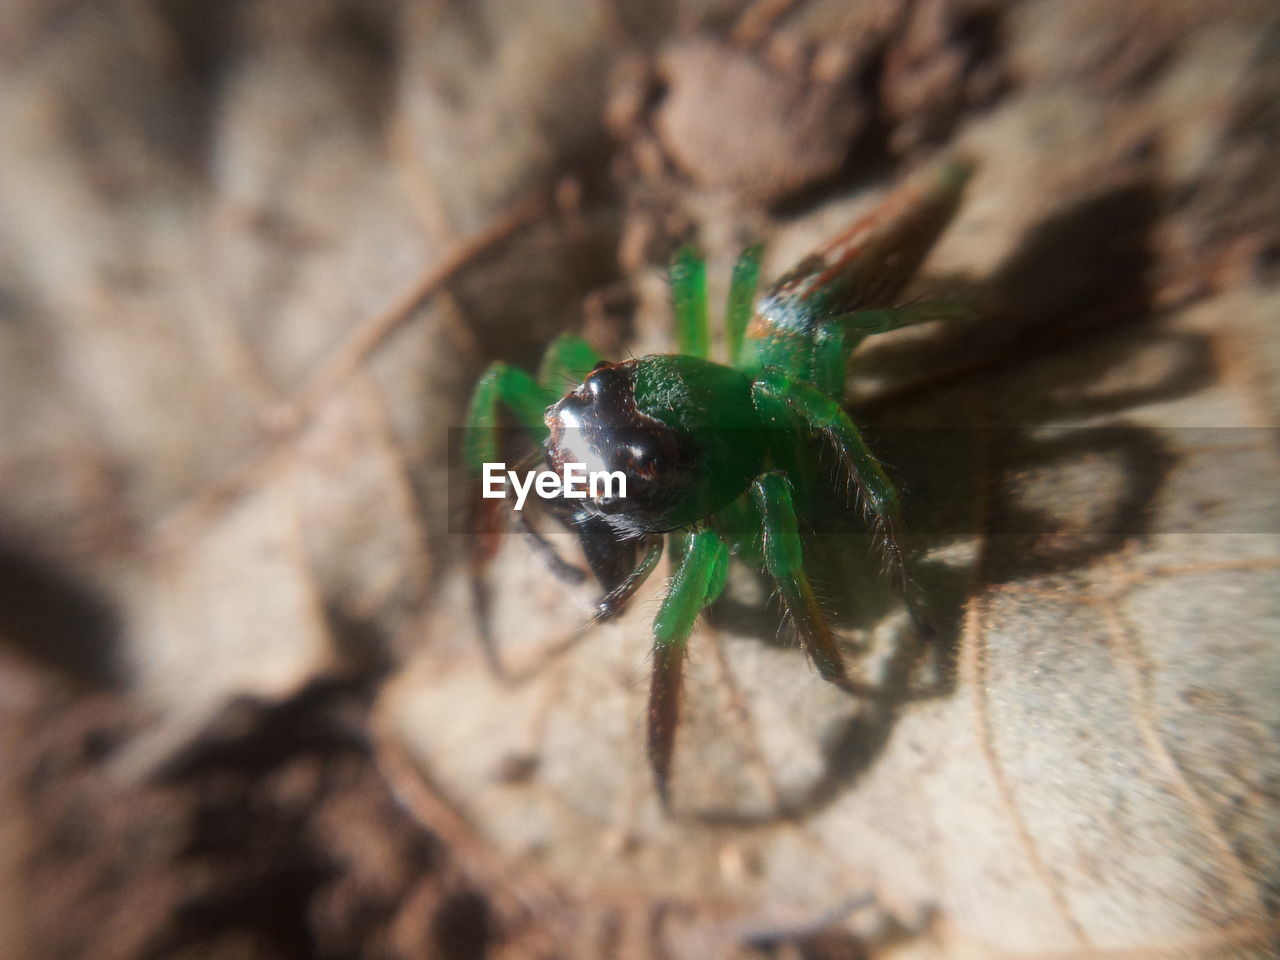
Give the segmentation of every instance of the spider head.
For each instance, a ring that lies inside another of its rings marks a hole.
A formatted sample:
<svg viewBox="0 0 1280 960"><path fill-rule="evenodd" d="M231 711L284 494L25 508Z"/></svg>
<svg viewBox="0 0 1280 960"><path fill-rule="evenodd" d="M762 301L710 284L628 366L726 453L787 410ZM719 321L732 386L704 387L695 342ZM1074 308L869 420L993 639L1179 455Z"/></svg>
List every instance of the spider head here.
<svg viewBox="0 0 1280 960"><path fill-rule="evenodd" d="M547 461L559 473L567 463L584 463L588 474L621 474L625 479L625 497L619 495L619 484L602 484L582 502L585 511L609 518L612 525L625 533L662 532L675 528L686 511L681 508L697 484L703 465L698 446L686 433L640 411L635 400L635 360L618 364L600 363L581 385L546 410L546 421L550 434L547 444Z"/></svg>
<svg viewBox="0 0 1280 960"><path fill-rule="evenodd" d="M578 388L547 409L547 460L560 473L566 463L584 463L588 472L620 473L625 479L626 498L603 495L582 500L584 511L605 517L622 534L660 533L687 527L722 509L742 493L763 467L765 431L751 403L751 380L734 369L697 358L677 355L654 355L614 364L600 363Z"/></svg>

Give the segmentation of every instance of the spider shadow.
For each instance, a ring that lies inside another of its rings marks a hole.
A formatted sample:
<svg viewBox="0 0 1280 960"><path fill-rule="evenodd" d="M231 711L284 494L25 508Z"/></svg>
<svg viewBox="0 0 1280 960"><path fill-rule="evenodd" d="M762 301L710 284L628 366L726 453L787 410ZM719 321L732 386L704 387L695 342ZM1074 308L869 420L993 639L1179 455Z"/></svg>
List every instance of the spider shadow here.
<svg viewBox="0 0 1280 960"><path fill-rule="evenodd" d="M911 703L954 694L965 607L987 586L1036 578L1086 576L1088 566L1153 532L1149 506L1161 491L1177 459L1166 438L1148 428L1090 423L1090 419L1184 396L1212 381L1211 345L1204 335L1165 329L1152 306L1150 234L1161 207L1155 186L1141 182L1106 191L1052 216L1031 231L1025 242L981 290L982 317L941 329L936 337L901 340L876 350L877 367L908 370L933 361L940 372L851 412L895 480L917 480L901 486L909 539L907 602L916 628L901 631L884 660L866 709L855 711L824 743L824 773L784 802L784 817L804 817L820 811L860 780L888 745L898 716ZM893 607L892 597L866 561L868 531L833 531L826 519L820 536L811 536L811 577L823 585L833 623L846 628L868 628ZM774 628L777 604L745 606L730 596L713 610L716 623L769 643L788 642ZM1060 483L1062 499L1084 505L1079 522L1065 522L1050 509L1061 503L1053 479L1087 458L1108 465L1108 484L1082 490ZM1139 345L1164 357L1159 370L1138 384L1119 372ZM1017 395L1016 409L996 409L976 419L971 411L1001 386ZM1048 499L1018 497L1028 475L1046 478ZM1020 373L1030 363L1051 371L1045 377ZM968 561L938 558L968 548Z"/></svg>

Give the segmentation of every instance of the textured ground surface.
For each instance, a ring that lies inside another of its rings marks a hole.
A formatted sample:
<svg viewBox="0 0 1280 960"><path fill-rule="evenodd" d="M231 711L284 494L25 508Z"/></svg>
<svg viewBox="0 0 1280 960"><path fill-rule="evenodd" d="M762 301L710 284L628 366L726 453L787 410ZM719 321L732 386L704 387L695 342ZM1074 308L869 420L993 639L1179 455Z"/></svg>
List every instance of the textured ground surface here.
<svg viewBox="0 0 1280 960"><path fill-rule="evenodd" d="M0 956L20 958L408 957L1260 957L1274 955L1280 878L1280 657L1280 176L1280 24L1267 3L1005 4L975 0L621 3L22 2L0 9ZM479 657L451 495L448 435L483 364L498 357L530 367L557 331L580 330L608 355L670 349L663 263L675 240L695 235L708 252L717 300L742 239L764 237L773 275L881 197L905 172L951 149L980 161L965 206L926 270L975 285L985 316L870 342L855 362L850 406L904 487L927 637L869 583L857 548L828 542L820 578L871 697L851 699L818 680L747 575L695 635L671 818L657 811L641 751L647 628L659 583L616 625L574 638L587 598L549 578L518 537L506 544L491 576L506 683Z"/></svg>

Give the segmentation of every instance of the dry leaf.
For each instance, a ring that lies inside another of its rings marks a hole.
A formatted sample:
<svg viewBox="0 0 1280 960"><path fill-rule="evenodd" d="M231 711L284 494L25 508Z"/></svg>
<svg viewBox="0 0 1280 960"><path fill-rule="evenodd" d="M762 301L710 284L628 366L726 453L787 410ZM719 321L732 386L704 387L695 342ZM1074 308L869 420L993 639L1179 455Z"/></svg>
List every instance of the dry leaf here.
<svg viewBox="0 0 1280 960"><path fill-rule="evenodd" d="M680 3L638 24L635 11L589 3L14 3L4 12L0 94L0 639L88 680L115 679L135 718L105 760L27 736L44 686L0 661L6 746L37 772L46 753L91 771L66 797L89 824L205 748L246 697L268 716L334 676L388 677L372 732L377 757L350 753L352 790L309 791L317 764L284 762L263 794L316 823L302 832L351 874L298 909L301 943L369 929L343 912L384 916L361 949L408 957L454 939L511 955L735 957L804 944L817 956L1266 956L1272 954L1280 836L1276 797L1280 532L1275 249L1273 16L1264 2L1223 12L1180 2L1113 19L1109 5L898 4ZM617 624L577 636L590 591L565 589L514 536L492 572L501 653L516 679L499 682L480 657L450 490L448 436L484 363L498 357L532 367L540 347L587 312L600 340L663 349L670 319L660 260L672 226L698 228L720 285L744 227L765 236L774 275L878 198L902 173L883 158L924 138L977 156L982 168L928 272L980 291L986 317L886 336L858 354L850 399L905 491L926 634L871 583L860 555L819 564L860 676L880 693L853 698L823 683L790 643L758 581L744 572L692 642L689 706L676 757L674 818L658 811L642 749L648 630L659 583ZM754 193L685 136L714 97L715 71L680 73L668 96L640 96L611 144L604 117L611 64L706 40L786 74L849 78L819 151L790 165L779 143L757 159L772 186ZM383 777L470 876L475 891L421 883L389 852L409 828L384 811ZM56 897L0 933L10 953L84 939L117 902L86 889L73 917ZM184 888L111 936L122 956L181 924ZM24 904L47 848L18 842L0 865L0 902ZM13 836L35 836L30 777L0 789ZM176 810L140 883L163 883L189 815ZM816 183L825 186L784 211L745 208ZM218 950L267 950L232 920ZM667 163L667 156L728 191L709 196ZM927 52L945 33L952 58L938 67ZM63 916L68 939L41 937Z"/></svg>

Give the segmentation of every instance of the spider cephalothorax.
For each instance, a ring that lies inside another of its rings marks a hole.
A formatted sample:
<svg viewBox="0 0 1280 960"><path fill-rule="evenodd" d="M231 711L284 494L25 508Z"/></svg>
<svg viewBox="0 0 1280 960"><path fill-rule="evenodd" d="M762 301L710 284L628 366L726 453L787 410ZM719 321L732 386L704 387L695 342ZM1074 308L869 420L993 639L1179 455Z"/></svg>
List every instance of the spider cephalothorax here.
<svg viewBox="0 0 1280 960"><path fill-rule="evenodd" d="M610 525L623 537L682 529L721 510L742 493L761 470L765 455L764 426L751 402L751 379L737 370L694 357L660 355L600 366L576 389L546 410L548 464L560 472L567 462L585 463L589 470L619 471L626 476L627 497L585 499L583 509L610 517Z"/></svg>
<svg viewBox="0 0 1280 960"><path fill-rule="evenodd" d="M842 406L847 361L852 350L868 335L963 312L965 305L951 299L902 304L897 299L955 210L970 169L953 163L896 193L878 210L802 262L750 307L759 269L759 249L748 249L735 267L725 327L728 364L707 358L705 271L696 253L682 249L673 261L672 278L680 353L602 362L582 339L563 335L549 347L538 380L501 362L492 365L476 387L470 410L467 454L473 471L496 458L495 429L499 402L508 406L544 449L549 468L562 473L569 462L626 476L626 496L604 495L559 501L556 515L577 533L592 571L605 590L595 617L604 620L622 609L656 566L667 534L676 534L680 548L671 585L654 620L653 676L650 689L649 752L660 796L665 804L678 718L684 648L699 611L716 599L724 585L731 554L764 569L775 581L801 642L824 678L848 686L840 648L805 573L799 518L811 507L801 481L811 474L814 436L831 447L879 532L890 566L900 566L897 493ZM568 374L581 383L560 398L550 386Z"/></svg>

